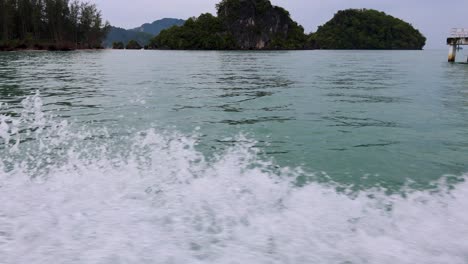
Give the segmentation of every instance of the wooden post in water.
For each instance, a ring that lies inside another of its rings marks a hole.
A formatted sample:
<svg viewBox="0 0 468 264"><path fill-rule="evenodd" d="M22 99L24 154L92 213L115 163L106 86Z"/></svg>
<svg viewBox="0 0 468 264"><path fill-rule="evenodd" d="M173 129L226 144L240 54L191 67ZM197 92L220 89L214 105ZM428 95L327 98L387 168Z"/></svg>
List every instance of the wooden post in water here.
<svg viewBox="0 0 468 264"><path fill-rule="evenodd" d="M448 61L451 62L455 62L456 60L456 54L459 46L462 45L468 45L468 29L452 28L450 36L451 37L447 38L447 45L449 45L449 50Z"/></svg>
<svg viewBox="0 0 468 264"><path fill-rule="evenodd" d="M449 46L448 62L455 62L456 59L457 45L453 44Z"/></svg>

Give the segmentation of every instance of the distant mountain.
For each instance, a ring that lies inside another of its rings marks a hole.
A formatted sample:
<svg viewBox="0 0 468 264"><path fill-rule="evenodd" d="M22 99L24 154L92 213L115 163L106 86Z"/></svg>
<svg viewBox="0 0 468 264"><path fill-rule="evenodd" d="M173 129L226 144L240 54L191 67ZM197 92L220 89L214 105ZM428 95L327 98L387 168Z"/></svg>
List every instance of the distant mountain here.
<svg viewBox="0 0 468 264"><path fill-rule="evenodd" d="M185 21L180 19L165 18L163 19L154 21L153 23L146 23L141 26L137 28L131 29L125 29L117 27L112 27L103 43L103 47L112 47L112 42L123 42L125 46L130 40L135 40L142 46L147 45L153 37L159 34L163 30L169 28L173 26L178 26L183 25Z"/></svg>
<svg viewBox="0 0 468 264"><path fill-rule="evenodd" d="M139 27L132 29L132 31L143 32L151 34L154 36L158 35L162 30L169 28L173 26L182 26L185 22L185 20L179 19L169 18L165 18L163 19L154 21L153 23L146 23Z"/></svg>
<svg viewBox="0 0 468 264"><path fill-rule="evenodd" d="M111 27L111 28L106 38L103 43L104 48L105 47L112 47L112 43L115 42L123 42L125 46L130 40L135 40L141 45L147 45L149 42L152 37L153 39L153 35L147 33L134 31L116 27Z"/></svg>

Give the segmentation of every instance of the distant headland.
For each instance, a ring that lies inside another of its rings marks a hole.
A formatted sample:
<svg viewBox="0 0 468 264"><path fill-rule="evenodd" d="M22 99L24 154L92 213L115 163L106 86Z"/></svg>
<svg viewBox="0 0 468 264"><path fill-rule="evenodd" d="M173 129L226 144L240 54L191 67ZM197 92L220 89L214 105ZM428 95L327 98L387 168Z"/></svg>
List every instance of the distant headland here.
<svg viewBox="0 0 468 264"><path fill-rule="evenodd" d="M141 49L206 50L292 50L315 49L367 49L420 50L425 46L426 38L410 24L402 20L372 9L350 9L337 12L331 20L318 28L317 32L306 34L303 27L293 20L284 8L272 5L269 0L223 0L216 5L217 16L207 13L186 20L174 19L164 19L129 30L113 27L108 23L103 23L101 13L95 5L74 1L70 3L66 0L37 1L29 0L22 1L22 5L14 5L12 1L0 1L0 50L36 49L67 50L112 47L116 49Z"/></svg>

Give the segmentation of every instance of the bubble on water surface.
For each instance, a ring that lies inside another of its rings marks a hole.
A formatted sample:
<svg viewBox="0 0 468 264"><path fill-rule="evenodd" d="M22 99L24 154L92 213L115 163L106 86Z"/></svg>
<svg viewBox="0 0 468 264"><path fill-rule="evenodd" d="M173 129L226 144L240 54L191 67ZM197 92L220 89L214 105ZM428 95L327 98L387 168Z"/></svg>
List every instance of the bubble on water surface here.
<svg viewBox="0 0 468 264"><path fill-rule="evenodd" d="M468 259L468 185L465 181L452 186L441 179L433 190L402 190L402 194L390 195L379 189L362 190L358 193L337 192L338 185L312 182L302 187L294 186L294 179L306 173L300 169L278 168L271 162L259 158L253 142L241 137L234 146L210 159L196 149L197 137L149 128L119 140L126 148L115 153L112 139L104 129L73 128L72 124L49 117L41 111L40 95L35 95L26 99L23 104L24 110L20 117L0 116L0 134L3 141L0 172L0 263L280 263L466 263Z"/></svg>

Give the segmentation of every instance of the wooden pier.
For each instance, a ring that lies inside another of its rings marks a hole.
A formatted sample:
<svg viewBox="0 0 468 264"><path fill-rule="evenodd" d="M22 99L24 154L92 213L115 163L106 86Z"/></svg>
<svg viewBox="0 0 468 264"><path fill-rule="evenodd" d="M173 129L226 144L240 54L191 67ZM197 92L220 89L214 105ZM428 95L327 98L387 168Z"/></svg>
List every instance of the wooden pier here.
<svg viewBox="0 0 468 264"><path fill-rule="evenodd" d="M458 50L459 50L461 45L468 45L468 29L466 28L452 28L450 36L451 37L447 38L447 45L450 45L449 50L448 61L451 62L455 62L456 58L456 54Z"/></svg>

